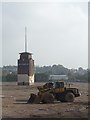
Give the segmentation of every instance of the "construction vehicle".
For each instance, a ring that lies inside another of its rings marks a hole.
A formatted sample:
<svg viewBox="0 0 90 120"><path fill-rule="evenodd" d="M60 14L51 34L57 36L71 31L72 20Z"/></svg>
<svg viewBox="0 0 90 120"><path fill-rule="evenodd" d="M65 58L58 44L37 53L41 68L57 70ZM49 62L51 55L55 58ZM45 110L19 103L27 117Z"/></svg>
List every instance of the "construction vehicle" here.
<svg viewBox="0 0 90 120"><path fill-rule="evenodd" d="M29 99L28 99L27 103L54 103L55 99L56 101L67 102L73 102L75 97L79 97L80 95L80 93L78 89L76 88L72 88L69 86L70 87L66 87L63 81L59 81L57 82L49 82L43 85L44 86L37 87L39 91L37 95L33 94L34 93L31 94Z"/></svg>

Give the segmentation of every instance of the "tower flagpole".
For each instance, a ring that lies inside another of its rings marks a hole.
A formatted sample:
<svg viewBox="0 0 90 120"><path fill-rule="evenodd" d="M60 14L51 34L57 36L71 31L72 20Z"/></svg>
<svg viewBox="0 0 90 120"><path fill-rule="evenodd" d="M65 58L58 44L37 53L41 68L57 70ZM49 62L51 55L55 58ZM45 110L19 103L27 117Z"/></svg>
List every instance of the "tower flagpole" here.
<svg viewBox="0 0 90 120"><path fill-rule="evenodd" d="M27 27L25 27L25 52L27 52Z"/></svg>

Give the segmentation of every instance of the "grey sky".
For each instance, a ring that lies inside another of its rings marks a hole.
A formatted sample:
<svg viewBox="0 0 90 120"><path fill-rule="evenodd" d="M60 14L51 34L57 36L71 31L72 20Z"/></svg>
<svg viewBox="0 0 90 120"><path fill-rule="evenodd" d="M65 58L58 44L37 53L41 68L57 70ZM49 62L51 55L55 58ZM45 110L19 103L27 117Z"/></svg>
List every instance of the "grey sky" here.
<svg viewBox="0 0 90 120"><path fill-rule="evenodd" d="M1 17L0 22L0 66L2 66L2 4L0 2L0 19Z"/></svg>
<svg viewBox="0 0 90 120"><path fill-rule="evenodd" d="M25 2L17 3L18 2L13 3L7 2L9 3L3 3L2 10L2 38L3 42L2 46L3 50L3 65L17 65L17 60L19 57L19 53L24 51L24 34L25 26L27 26L28 50L29 52L33 53L33 57L35 61L35 65L40 65L38 66L46 65L61 64L69 68L75 68L82 67L87 68L88 66L88 10L88 3L58 3L48 2L44 3L40 2L39 3L35 2L29 3Z"/></svg>

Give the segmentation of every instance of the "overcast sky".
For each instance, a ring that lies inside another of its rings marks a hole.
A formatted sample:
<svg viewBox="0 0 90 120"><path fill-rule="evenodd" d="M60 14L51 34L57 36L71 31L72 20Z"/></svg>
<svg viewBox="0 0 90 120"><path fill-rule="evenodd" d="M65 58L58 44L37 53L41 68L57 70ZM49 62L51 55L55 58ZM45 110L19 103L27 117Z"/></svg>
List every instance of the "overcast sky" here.
<svg viewBox="0 0 90 120"><path fill-rule="evenodd" d="M47 65L60 64L68 68L76 68L80 67L87 68L88 66L88 2L74 3L66 2L68 3L62 2L63 3L57 2L24 2L26 3L20 2L16 2L12 3L8 2L2 4L2 38L3 42L2 43L2 51L3 55L2 64L5 65L17 65L17 60L19 57L19 53L24 51L25 31L25 26L27 26L27 32L28 48L28 52L34 53L33 54L33 58L35 61L35 65L44 66L42 65Z"/></svg>

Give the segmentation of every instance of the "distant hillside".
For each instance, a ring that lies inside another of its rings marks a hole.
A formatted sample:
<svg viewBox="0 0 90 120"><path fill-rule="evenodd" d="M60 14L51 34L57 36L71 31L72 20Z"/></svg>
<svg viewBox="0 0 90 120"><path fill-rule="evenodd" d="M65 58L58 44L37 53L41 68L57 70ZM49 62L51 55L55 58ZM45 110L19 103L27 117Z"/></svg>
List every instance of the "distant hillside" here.
<svg viewBox="0 0 90 120"><path fill-rule="evenodd" d="M0 81L2 81L2 69L0 69Z"/></svg>
<svg viewBox="0 0 90 120"><path fill-rule="evenodd" d="M46 66L40 67L36 66L36 71L34 72L39 73L45 73L50 74L53 75L51 74L60 75L65 75L66 74L67 75L69 71L70 70L61 65L54 65L52 66Z"/></svg>
<svg viewBox="0 0 90 120"><path fill-rule="evenodd" d="M35 76L36 80L35 80L36 82L38 77L39 79L37 80L41 79L42 80L43 78L44 82L46 79L46 81L48 80L48 76L51 75L67 75L69 79L69 81L77 81L88 82L88 75L90 75L90 70L86 69L86 70L80 67L77 69L70 69L66 68L62 65L58 64L58 65L47 66L39 67L41 66L36 66L35 69ZM3 66L2 71L3 81L6 81L8 79L9 81L9 79L14 77L14 81L16 81L17 77L17 66Z"/></svg>

